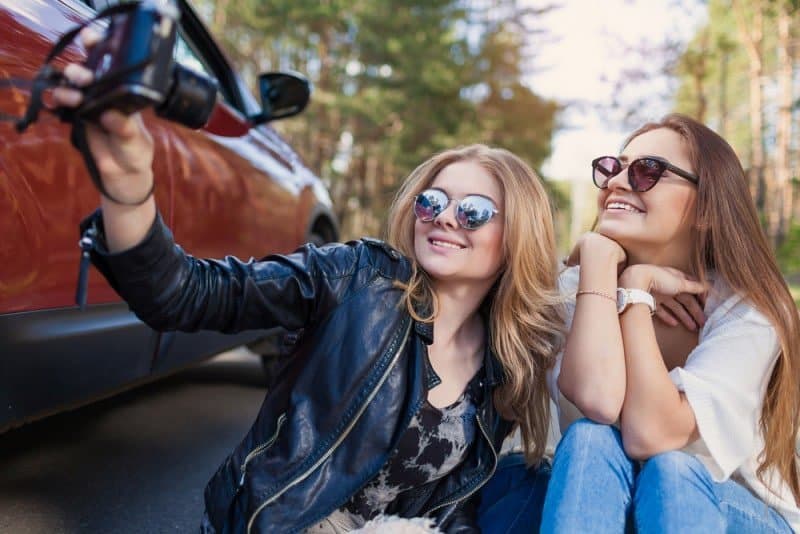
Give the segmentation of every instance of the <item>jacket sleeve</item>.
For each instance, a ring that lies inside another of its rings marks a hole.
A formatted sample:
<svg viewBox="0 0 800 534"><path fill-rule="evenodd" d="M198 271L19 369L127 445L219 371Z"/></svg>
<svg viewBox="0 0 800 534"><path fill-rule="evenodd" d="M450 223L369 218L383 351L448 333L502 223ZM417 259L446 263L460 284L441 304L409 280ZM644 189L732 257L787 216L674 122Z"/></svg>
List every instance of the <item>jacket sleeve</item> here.
<svg viewBox="0 0 800 534"><path fill-rule="evenodd" d="M86 235L87 229L94 228L96 236L91 252L91 260L139 318L156 330L196 331L202 329L233 333L248 329L279 327L294 330L315 324L331 310L354 285L359 265L359 245L304 246L290 255L274 255L259 261L242 261L233 257L216 260L197 259L187 254L178 246L159 215L143 241L135 247L119 253L109 253L105 245L101 215L99 210L81 223L82 234Z"/></svg>

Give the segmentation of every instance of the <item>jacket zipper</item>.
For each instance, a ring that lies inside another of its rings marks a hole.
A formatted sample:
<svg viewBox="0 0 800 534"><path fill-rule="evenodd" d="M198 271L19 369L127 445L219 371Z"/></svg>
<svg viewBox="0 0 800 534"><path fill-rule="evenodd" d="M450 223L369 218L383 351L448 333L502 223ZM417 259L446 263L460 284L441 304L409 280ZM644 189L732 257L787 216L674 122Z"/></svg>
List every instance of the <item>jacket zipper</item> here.
<svg viewBox="0 0 800 534"><path fill-rule="evenodd" d="M91 261L91 251L95 249L96 238L98 234L97 230L93 222L83 233L78 243L81 250L81 254L75 300L81 310L85 309L88 297L88 274Z"/></svg>
<svg viewBox="0 0 800 534"><path fill-rule="evenodd" d="M476 415L476 419L479 427L484 437L487 441L494 457L494 462L490 473L482 482L464 496L444 502L428 510L425 515L430 514L439 509L466 499L470 497L486 484L487 481L492 477L496 470L497 462L497 453L494 448L493 444L483 426L480 416Z"/></svg>
<svg viewBox="0 0 800 534"><path fill-rule="evenodd" d="M247 534L251 532L254 521L258 514L267 506L276 500L293 486L301 482L320 466L338 447L350 433L357 422L382 385L386 380L390 372L397 361L406 344L410 333L412 321L409 320L404 333L403 339L380 379L351 421L340 436L322 456L308 469L292 480L259 506L253 513L248 521L247 528Z"/></svg>
<svg viewBox="0 0 800 534"><path fill-rule="evenodd" d="M265 442L258 446L248 453L240 468L241 474L237 490L238 492L244 484L247 465L253 458L266 450L274 443L278 436L282 426L287 419L285 411L278 418L276 424L276 428L272 436Z"/></svg>

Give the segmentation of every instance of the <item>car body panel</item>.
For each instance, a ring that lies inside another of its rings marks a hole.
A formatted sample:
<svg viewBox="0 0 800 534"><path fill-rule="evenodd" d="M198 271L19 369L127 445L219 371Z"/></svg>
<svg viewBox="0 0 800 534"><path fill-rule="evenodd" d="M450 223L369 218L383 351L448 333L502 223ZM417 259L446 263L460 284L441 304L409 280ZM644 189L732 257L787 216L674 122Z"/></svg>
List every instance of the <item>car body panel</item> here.
<svg viewBox="0 0 800 534"><path fill-rule="evenodd" d="M258 339L264 332L250 332L235 337L208 332L190 334L154 332L138 320L94 268L89 273L88 310L79 312L74 303L79 259L77 224L98 206L99 198L79 153L69 144L70 127L46 111L23 134L17 134L12 123L0 121L0 274L0 407L0 430L100 397L200 360L231 347ZM291 251L308 239L312 227L321 220L330 225L330 238L335 239L338 232L328 192L289 145L268 125L252 126L247 118L261 110L189 6L180 0L186 35L224 89L205 128L194 131L157 117L150 109L142 114L155 142L156 199L160 212L174 232L177 242L190 254L201 257L239 256L244 258ZM77 0L0 2L0 79L32 79L55 41L64 32L95 15L93 10ZM22 116L29 98L27 89L1 87L0 113ZM80 45L71 45L54 64L83 60L85 52Z"/></svg>

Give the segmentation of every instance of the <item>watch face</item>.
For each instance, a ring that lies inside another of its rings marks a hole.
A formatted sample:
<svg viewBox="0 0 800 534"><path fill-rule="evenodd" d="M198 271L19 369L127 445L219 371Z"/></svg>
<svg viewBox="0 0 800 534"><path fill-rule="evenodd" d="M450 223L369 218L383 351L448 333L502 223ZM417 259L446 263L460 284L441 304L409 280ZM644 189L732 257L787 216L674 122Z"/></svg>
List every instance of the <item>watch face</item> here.
<svg viewBox="0 0 800 534"><path fill-rule="evenodd" d="M618 288L616 293L617 301L617 311L622 312L625 308L627 304L628 299L628 295L626 291L622 288Z"/></svg>

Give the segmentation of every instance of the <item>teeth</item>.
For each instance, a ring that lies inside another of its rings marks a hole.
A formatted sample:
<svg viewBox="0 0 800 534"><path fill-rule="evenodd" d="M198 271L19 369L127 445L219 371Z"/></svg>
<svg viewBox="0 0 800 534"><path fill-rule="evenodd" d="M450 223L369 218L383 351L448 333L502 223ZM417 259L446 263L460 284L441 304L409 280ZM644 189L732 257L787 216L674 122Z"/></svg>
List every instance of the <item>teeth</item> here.
<svg viewBox="0 0 800 534"><path fill-rule="evenodd" d="M461 249L462 247L458 245L449 242L434 240L431 241L435 245L447 248L456 249Z"/></svg>
<svg viewBox="0 0 800 534"><path fill-rule="evenodd" d="M622 209L631 212L638 213L642 211L628 204L620 202L612 202L608 204L606 209Z"/></svg>

